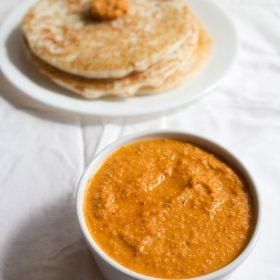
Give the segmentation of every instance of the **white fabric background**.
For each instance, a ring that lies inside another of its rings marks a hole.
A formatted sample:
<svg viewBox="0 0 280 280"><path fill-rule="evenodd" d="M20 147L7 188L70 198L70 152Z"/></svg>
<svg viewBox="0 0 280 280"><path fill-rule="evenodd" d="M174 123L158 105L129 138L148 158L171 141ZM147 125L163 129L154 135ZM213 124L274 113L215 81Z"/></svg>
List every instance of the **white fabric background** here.
<svg viewBox="0 0 280 280"><path fill-rule="evenodd" d="M261 189L264 209L262 234L256 248L244 264L233 275L232 280L242 279L253 280L280 279L280 166L279 162L280 152L280 1L258 0L217 1L231 13L237 25L242 43L242 47L235 65L219 86L208 95L194 104L172 114L140 119L106 119L90 118L56 111L34 101L15 89L0 75L0 279L6 280L89 279L101 279L88 250L82 239L76 220L74 204L74 189L85 166L98 150L121 135L153 128L174 128L197 133L219 142L239 156L251 171ZM17 0L0 0L0 20L21 1Z"/></svg>

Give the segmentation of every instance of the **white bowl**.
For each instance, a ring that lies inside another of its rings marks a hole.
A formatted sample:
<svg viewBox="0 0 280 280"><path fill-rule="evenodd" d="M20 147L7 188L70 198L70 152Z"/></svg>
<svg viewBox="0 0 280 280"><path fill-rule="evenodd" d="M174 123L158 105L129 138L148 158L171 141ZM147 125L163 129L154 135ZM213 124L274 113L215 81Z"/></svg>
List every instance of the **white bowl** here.
<svg viewBox="0 0 280 280"><path fill-rule="evenodd" d="M227 150L219 145L203 137L182 132L170 131L158 131L154 132L146 132L138 133L128 136L119 139L102 150L92 161L86 169L82 176L78 186L77 195L77 213L79 222L85 239L98 265L106 279L111 280L130 280L134 279L153 280L158 280L159 278L146 276L135 272L121 265L106 254L93 239L87 227L83 211L84 197L87 187L89 179L90 179L107 157L124 145L135 142L147 139L151 139L166 138L190 142L217 155L228 163L231 167L240 172L244 177L250 189L252 195L255 208L256 222L255 228L252 236L247 246L236 259L224 267L212 273L198 277L191 278L197 280L211 280L226 279L248 256L255 244L260 231L261 210L259 193L255 183L253 181L247 170L237 158Z"/></svg>

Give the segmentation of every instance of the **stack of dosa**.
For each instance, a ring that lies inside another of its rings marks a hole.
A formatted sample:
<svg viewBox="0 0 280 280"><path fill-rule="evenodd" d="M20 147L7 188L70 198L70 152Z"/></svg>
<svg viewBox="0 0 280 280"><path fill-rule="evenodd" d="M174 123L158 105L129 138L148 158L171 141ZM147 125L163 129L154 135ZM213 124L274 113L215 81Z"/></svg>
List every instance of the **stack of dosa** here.
<svg viewBox="0 0 280 280"><path fill-rule="evenodd" d="M123 17L109 21L97 21L90 16L90 5L92 0L40 0L29 11L24 18L22 26L28 52L32 60L41 72L60 85L87 98L96 98L109 95L122 97L161 92L175 87L183 83L187 77L202 65L211 50L211 40L202 25L190 11L184 0L128 0L129 8L128 13Z"/></svg>

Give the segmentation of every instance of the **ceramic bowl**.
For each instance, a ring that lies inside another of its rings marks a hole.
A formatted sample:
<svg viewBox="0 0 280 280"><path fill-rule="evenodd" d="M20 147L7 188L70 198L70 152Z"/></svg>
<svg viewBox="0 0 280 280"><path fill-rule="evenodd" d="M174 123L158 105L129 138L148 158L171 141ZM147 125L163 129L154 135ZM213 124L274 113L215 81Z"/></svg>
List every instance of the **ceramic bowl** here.
<svg viewBox="0 0 280 280"><path fill-rule="evenodd" d="M117 140L105 148L97 155L93 159L84 172L79 183L77 191L77 198L76 202L78 219L84 237L101 271L107 280L133 280L137 279L146 280L159 280L159 278L146 276L135 272L121 265L105 253L93 239L87 227L83 211L84 199L85 192L87 188L89 180L98 169L107 157L124 145L143 140L150 139L159 139L166 138L190 142L218 156L229 164L233 168L242 174L247 183L253 198L255 209L256 222L253 234L247 246L236 259L224 267L212 273L197 277L191 279L198 280L214 280L227 279L230 275L248 256L255 245L260 229L261 216L260 211L261 210L260 199L258 189L247 169L244 166L231 152L210 140L200 136L183 132L169 131L158 131L154 132L143 132L124 137Z"/></svg>

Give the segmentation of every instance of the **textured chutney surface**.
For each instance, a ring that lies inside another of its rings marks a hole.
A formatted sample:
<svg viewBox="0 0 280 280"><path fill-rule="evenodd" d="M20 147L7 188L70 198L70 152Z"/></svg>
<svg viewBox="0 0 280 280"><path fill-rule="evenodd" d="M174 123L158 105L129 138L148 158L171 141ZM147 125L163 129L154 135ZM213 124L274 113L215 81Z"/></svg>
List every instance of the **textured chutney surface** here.
<svg viewBox="0 0 280 280"><path fill-rule="evenodd" d="M89 182L84 201L84 213L87 225L93 238L106 253L118 262L126 267L139 273L161 278L184 278L198 276L212 272L228 264L239 255L250 239L254 221L252 201L246 185L240 176L227 165L213 155L191 144L167 139L147 140L135 143L122 147L108 158Z"/></svg>

